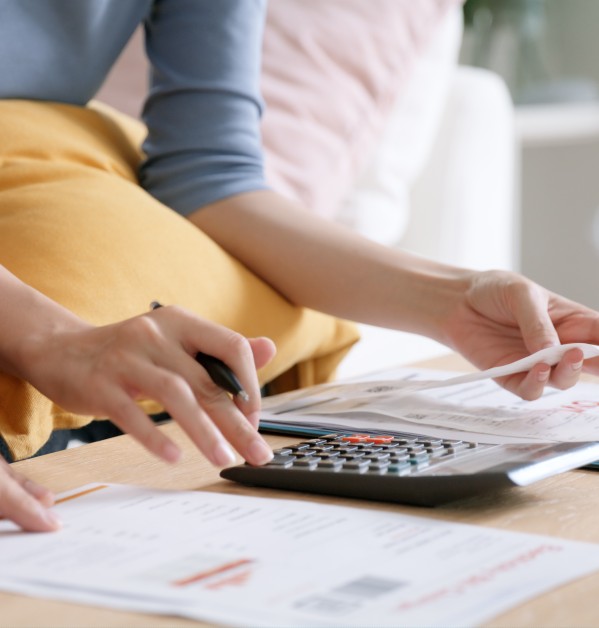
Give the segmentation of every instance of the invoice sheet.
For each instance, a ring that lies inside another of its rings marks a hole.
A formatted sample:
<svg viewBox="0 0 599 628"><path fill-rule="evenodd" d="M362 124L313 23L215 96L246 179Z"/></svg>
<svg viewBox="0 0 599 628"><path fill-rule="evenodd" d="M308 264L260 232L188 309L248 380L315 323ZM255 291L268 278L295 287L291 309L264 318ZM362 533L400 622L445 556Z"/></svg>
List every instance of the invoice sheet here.
<svg viewBox="0 0 599 628"><path fill-rule="evenodd" d="M359 382L334 383L304 389L264 399L264 417L266 421L311 426L322 426L332 430L340 429L390 431L413 431L446 438L459 438L490 443L569 441L599 441L599 384L580 382L565 392L549 388L539 400L525 401L503 389L490 378L520 371L542 361L553 365L565 351L573 346L582 347L586 358L599 356L599 350L593 345L576 344L550 348L511 365L455 377L455 373L414 368L398 368Z"/></svg>
<svg viewBox="0 0 599 628"><path fill-rule="evenodd" d="M205 492L176 492L121 485L93 484L64 495L55 508L65 527L56 533L21 533L8 521L0 522L0 588L8 591L147 612L185 616L210 622L238 626L382 626L415 625L474 626L525 600L599 569L599 545L461 524L364 508L344 507L304 501L271 499Z"/></svg>

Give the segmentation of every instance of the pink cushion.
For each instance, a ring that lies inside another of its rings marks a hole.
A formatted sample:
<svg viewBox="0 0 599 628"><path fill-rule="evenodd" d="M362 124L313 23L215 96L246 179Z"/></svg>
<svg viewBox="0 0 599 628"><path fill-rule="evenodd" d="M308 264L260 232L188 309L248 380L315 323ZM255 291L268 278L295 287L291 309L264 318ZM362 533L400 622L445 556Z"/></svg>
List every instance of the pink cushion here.
<svg viewBox="0 0 599 628"><path fill-rule="evenodd" d="M267 158L267 174L270 184L281 192L303 202L311 209L325 216L334 216L341 201L370 154L387 116L405 88L416 57L434 33L446 11L461 1L455 0L270 0L264 44L262 89L267 108L263 123L263 135Z"/></svg>

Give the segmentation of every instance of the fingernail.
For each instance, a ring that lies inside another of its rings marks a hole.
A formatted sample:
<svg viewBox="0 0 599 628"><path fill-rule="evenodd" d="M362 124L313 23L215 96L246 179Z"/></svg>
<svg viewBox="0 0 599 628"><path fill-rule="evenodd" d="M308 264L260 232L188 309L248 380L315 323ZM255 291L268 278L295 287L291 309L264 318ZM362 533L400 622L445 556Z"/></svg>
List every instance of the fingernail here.
<svg viewBox="0 0 599 628"><path fill-rule="evenodd" d="M236 462L236 458L234 453L230 447L224 442L219 442L213 450L213 459L214 463L218 466L223 467L234 464Z"/></svg>
<svg viewBox="0 0 599 628"><path fill-rule="evenodd" d="M580 361L575 363L574 362L571 366L572 370L576 371L581 369L583 365L583 360Z"/></svg>
<svg viewBox="0 0 599 628"><path fill-rule="evenodd" d="M45 508L40 508L39 511L41 516L45 522L49 524L52 528L57 529L62 527L62 521L58 517L53 511L44 509Z"/></svg>
<svg viewBox="0 0 599 628"><path fill-rule="evenodd" d="M163 445L162 450L162 454L164 459L169 462L172 463L178 462L180 459L182 454L180 449L172 442L168 442Z"/></svg>
<svg viewBox="0 0 599 628"><path fill-rule="evenodd" d="M273 458L273 453L269 446L261 439L255 439L249 447L248 450L248 458L251 463L259 465L265 464Z"/></svg>

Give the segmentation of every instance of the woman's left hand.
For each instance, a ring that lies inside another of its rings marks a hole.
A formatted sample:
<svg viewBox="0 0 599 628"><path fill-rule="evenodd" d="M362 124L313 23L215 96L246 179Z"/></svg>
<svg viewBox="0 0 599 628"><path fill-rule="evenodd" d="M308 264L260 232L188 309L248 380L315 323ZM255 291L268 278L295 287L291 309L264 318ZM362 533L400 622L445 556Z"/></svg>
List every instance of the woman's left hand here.
<svg viewBox="0 0 599 628"><path fill-rule="evenodd" d="M445 321L449 344L479 368L487 368L512 362L549 346L577 342L599 344L599 312L557 295L516 273L497 271L474 273L461 301ZM599 375L599 358L588 360L584 363L581 349L573 349L566 352L558 364L553 367L539 363L529 371L506 376L498 380L499 384L526 400L538 399L547 384L560 389L569 388L577 382L583 370Z"/></svg>

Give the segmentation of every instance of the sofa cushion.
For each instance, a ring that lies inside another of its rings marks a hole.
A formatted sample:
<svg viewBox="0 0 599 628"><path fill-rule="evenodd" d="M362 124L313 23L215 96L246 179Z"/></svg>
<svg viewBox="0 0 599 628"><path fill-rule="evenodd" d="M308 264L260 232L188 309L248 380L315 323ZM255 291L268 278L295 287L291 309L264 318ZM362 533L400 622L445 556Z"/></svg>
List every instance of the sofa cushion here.
<svg viewBox="0 0 599 628"><path fill-rule="evenodd" d="M263 122L263 131L268 179L276 189L303 202L310 209L326 216L335 217L343 199L370 158L393 108L406 92L414 65L437 30L448 10L460 4L459 0L323 0L313 2L303 0L270 0L264 39L262 89L267 106Z"/></svg>

